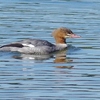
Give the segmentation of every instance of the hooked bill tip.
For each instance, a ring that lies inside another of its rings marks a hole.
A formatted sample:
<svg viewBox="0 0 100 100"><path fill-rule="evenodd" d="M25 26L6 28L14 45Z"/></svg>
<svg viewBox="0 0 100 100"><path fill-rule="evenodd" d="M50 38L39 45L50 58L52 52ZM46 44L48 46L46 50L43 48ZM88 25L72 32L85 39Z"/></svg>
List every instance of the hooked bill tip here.
<svg viewBox="0 0 100 100"><path fill-rule="evenodd" d="M80 38L81 36L74 34L73 35L72 33L71 38Z"/></svg>

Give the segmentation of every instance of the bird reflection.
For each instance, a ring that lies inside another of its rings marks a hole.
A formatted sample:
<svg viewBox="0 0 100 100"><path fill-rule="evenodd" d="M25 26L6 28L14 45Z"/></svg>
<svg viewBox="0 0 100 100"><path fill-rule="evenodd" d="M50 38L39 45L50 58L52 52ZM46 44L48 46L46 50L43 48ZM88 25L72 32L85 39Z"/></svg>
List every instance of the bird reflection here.
<svg viewBox="0 0 100 100"><path fill-rule="evenodd" d="M13 56L13 58L18 59L25 59L23 60L27 59L25 60L30 59L35 61L33 62L43 62L43 61L51 59L51 58L55 60L52 61L55 63L66 63L74 61L72 60L67 58L66 55L67 49L64 49L64 50L53 53L55 54L43 55L39 55L25 54L21 54L17 55L19 54ZM70 69L74 66L55 66L58 68L66 68Z"/></svg>
<svg viewBox="0 0 100 100"><path fill-rule="evenodd" d="M54 63L62 63L69 62L68 58L67 60L66 57L66 50L62 50L64 51L60 51L53 54L46 55L42 55L30 54L17 54L13 56L13 58L18 59L26 59L37 60L43 62L44 60L48 60L52 58L54 58Z"/></svg>
<svg viewBox="0 0 100 100"><path fill-rule="evenodd" d="M73 60L67 57L67 53L71 53L70 54L75 51L80 50L80 48L75 47L71 45L68 45L68 47L66 49L56 52L52 54L47 55L43 55L29 54L16 54L12 57L16 59L28 60L28 59L33 61L36 62L40 63L45 61L48 60L53 59L54 64L55 63L60 63L56 65L56 68L65 68L70 69L74 67L75 66L69 66L64 64L68 63L73 62Z"/></svg>
<svg viewBox="0 0 100 100"><path fill-rule="evenodd" d="M13 58L18 59L25 59L23 60L27 59L40 61L43 62L41 61L47 60L54 57L52 56L54 55L40 55L28 54L21 54L17 55L14 55Z"/></svg>
<svg viewBox="0 0 100 100"><path fill-rule="evenodd" d="M67 50L66 49L61 51L57 53L56 52L56 56L54 62L55 63L66 63L74 61L72 60L67 58L66 56L66 52ZM74 66L56 66L56 68L65 68L70 69Z"/></svg>
<svg viewBox="0 0 100 100"><path fill-rule="evenodd" d="M56 55L54 62L57 63L63 63L68 62L72 62L72 60L69 60L66 56L66 54L67 50L65 48L64 50L57 52Z"/></svg>

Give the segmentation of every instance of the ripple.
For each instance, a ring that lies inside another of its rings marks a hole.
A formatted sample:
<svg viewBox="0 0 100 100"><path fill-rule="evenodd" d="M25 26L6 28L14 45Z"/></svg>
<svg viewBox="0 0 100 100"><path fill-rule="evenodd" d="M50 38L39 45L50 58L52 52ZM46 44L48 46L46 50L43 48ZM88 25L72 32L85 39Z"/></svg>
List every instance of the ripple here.
<svg viewBox="0 0 100 100"><path fill-rule="evenodd" d="M0 0L0 32L1 30L0 37L0 45L27 38L32 38L45 39L51 42L55 42L50 35L53 29L60 27L67 27L77 34L78 34L82 37L78 39L67 39L69 46L63 53L59 53L54 55L45 55L41 56L33 55L29 55L7 52L0 52L0 99L3 100L60 100L66 100L66 98L69 100L75 99L80 100L89 100L100 99L100 81L100 55L99 38L100 14L99 10L100 8L100 0L48 0L41 0L43 1L37 0L13 0L15 1L10 0L8 1Z"/></svg>

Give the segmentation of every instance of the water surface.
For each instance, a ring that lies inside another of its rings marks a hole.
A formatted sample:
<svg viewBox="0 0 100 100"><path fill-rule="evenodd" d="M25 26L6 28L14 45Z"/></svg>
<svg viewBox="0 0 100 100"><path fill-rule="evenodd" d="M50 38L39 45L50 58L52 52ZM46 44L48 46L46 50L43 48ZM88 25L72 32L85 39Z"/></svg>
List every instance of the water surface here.
<svg viewBox="0 0 100 100"><path fill-rule="evenodd" d="M27 38L33 38L44 39L49 41L53 43L54 41L51 36L51 32L56 28L61 27L66 27L71 29L72 31L81 36L81 38L75 39L67 39L68 44L70 45L67 50L54 55L46 55L42 56L36 55L28 55L16 53L6 52L1 52L0 55L0 100L74 100L99 100L100 98L100 48L99 46L100 42L99 38L100 36L99 32L100 20L100 0L10 0L8 1L0 0L0 45L1 45L15 41L18 41Z"/></svg>

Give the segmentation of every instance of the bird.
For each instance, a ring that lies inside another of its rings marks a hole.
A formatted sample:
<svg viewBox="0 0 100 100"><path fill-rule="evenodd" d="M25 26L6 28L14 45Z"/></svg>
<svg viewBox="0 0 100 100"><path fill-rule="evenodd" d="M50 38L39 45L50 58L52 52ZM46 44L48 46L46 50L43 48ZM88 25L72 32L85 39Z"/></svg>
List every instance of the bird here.
<svg viewBox="0 0 100 100"><path fill-rule="evenodd" d="M26 39L15 42L8 44L3 45L0 47L0 51L4 51L17 52L27 54L50 54L54 52L62 50L66 48L68 47L66 46L68 46L66 42L66 38L78 38L81 36L74 34L69 28L63 27L61 27L56 29L52 32L52 36L53 36L55 40L55 44L51 43L50 42L46 40L36 39Z"/></svg>

